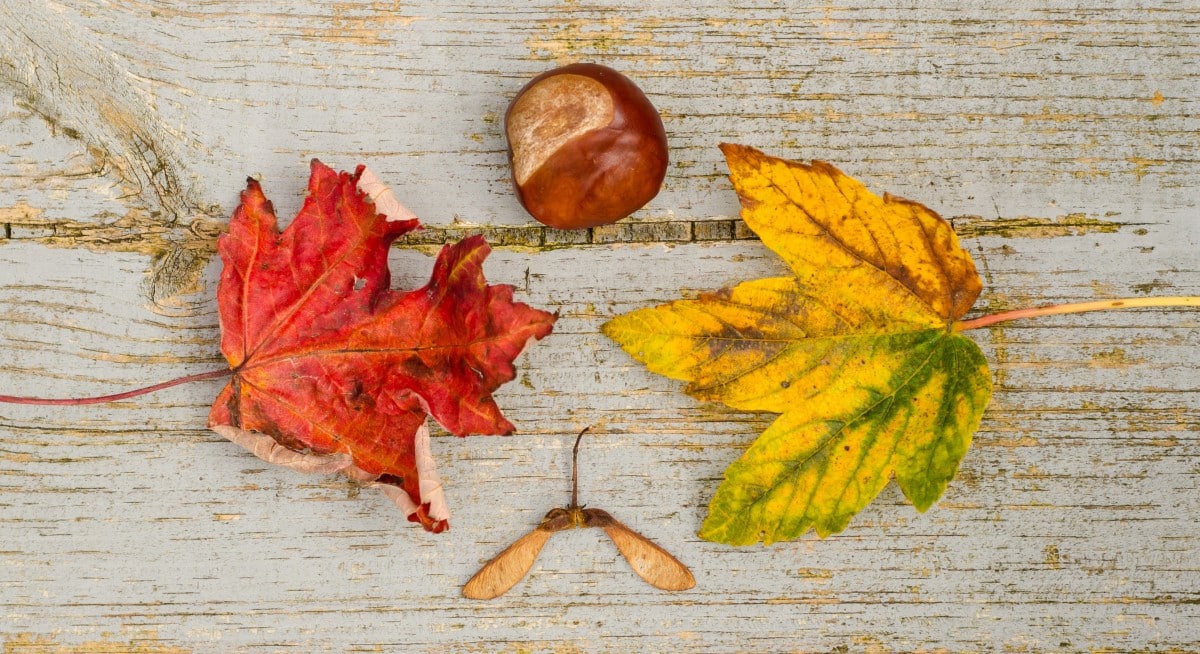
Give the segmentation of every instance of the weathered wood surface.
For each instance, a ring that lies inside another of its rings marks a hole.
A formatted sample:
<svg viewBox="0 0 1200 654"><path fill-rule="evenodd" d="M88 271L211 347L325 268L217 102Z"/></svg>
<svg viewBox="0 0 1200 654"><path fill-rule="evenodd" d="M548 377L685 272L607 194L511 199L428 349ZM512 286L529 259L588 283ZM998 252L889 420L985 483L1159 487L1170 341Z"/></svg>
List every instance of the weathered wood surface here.
<svg viewBox="0 0 1200 654"><path fill-rule="evenodd" d="M694 537L721 472L771 419L690 401L673 382L648 374L597 332L611 314L780 270L777 262L733 220L737 209L715 143L731 139L787 156L832 160L873 188L915 198L953 217L986 278L980 310L1143 294L1200 294L1200 9L1186 1L1044 9L988 3L703 4L673 3L203 2L0 1L0 393L70 396L109 392L219 366L212 243L248 174L259 175L282 216L298 207L310 157L344 168L366 160L429 225L426 242L478 228L503 244L487 266L490 279L517 285L520 299L563 313L555 334L529 349L499 400L521 431L511 438L434 439L454 516L452 531L433 537L408 524L381 498L344 482L272 469L202 427L218 383L200 383L109 406L78 408L0 406L0 637L9 652L114 651L1059 651L1196 650L1200 638L1200 314L1154 310L1059 317L996 327L978 335L996 374L997 392L958 478L930 512L917 515L891 486L839 536L739 550ZM551 65L574 60L605 61L638 79L665 115L674 162L661 196L624 226L578 233L546 232L527 220L509 191L499 116L522 81ZM587 424L599 425L582 454L582 499L609 510L692 564L698 588L672 596L639 583L599 532L568 532L553 539L527 581L491 604L461 600L458 589L480 564L567 498L570 438ZM429 270L428 247L410 243L393 252L396 285L413 286Z"/></svg>

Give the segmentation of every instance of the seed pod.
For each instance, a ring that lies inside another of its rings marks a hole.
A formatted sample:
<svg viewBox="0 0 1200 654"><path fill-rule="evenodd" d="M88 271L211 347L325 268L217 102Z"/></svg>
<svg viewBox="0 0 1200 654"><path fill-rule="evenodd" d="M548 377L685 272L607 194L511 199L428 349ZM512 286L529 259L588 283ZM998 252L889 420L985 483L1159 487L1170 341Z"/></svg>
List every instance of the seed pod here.
<svg viewBox="0 0 1200 654"><path fill-rule="evenodd" d="M463 587L463 596L472 599L492 599L505 593L514 586L528 573L544 545L553 534L567 529L596 527L604 530L639 577L656 587L670 592L694 588L695 580L689 569L668 552L644 536L624 525L602 509L582 508L578 503L578 453L580 441L587 428L578 435L573 452L572 498L569 506L550 510L537 528L523 536L486 563Z"/></svg>

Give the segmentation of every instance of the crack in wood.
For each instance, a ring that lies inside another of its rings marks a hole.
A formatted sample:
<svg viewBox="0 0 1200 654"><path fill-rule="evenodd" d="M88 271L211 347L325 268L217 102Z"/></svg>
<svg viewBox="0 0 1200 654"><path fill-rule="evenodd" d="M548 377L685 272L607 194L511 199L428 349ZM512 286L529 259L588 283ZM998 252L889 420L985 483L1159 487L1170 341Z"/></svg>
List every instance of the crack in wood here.
<svg viewBox="0 0 1200 654"><path fill-rule="evenodd" d="M426 226L397 242L398 247L438 246L480 233L495 247L548 249L627 243L650 244L696 243L759 240L741 219L712 219L645 222L626 222L580 230L560 230L539 225L504 226L455 223L445 226ZM53 247L82 247L93 251L140 252L159 257L180 246L199 251L214 251L216 238L225 230L224 223L198 217L186 225L168 224L146 213L132 212L123 216L100 216L97 221L54 220L41 218L41 213L26 210L19 215L15 206L10 212L0 208L0 219L9 213L11 219L1 223L5 240L34 242ZM956 216L951 221L960 238L998 237L1005 238L1048 238L1084 235L1090 233L1114 233L1141 223L1119 223L1082 214L1071 214L1055 218L1021 217L991 219L973 215Z"/></svg>

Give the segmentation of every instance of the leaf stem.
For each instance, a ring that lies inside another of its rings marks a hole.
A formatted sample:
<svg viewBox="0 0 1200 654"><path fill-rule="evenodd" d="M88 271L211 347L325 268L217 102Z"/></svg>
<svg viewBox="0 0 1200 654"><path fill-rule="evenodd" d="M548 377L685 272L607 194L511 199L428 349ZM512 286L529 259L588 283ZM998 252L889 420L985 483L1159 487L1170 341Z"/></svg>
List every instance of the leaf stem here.
<svg viewBox="0 0 1200 654"><path fill-rule="evenodd" d="M0 395L0 403L66 406L106 403L146 394L190 382L221 378L232 374L233 370L226 368L193 374L153 385L120 393L101 396L81 398L43 398Z"/></svg>
<svg viewBox="0 0 1200 654"><path fill-rule="evenodd" d="M1001 322L1019 319L1043 316L1120 309L1150 307L1200 307L1200 296L1170 296L1166 297L1126 298L1079 303L1064 304L1014 310L984 316L965 321L954 323L954 331L958 332L985 327Z"/></svg>
<svg viewBox="0 0 1200 654"><path fill-rule="evenodd" d="M571 503L568 508L574 509L579 508L578 501L578 455L579 447L582 436L590 430L591 426L587 426L578 435L573 448L572 481L572 488Z"/></svg>

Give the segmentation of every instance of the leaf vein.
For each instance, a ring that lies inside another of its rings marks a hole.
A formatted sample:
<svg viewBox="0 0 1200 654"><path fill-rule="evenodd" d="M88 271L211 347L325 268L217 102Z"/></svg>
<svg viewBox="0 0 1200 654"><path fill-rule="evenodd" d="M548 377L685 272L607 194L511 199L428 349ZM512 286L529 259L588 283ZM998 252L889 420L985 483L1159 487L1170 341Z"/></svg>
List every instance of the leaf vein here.
<svg viewBox="0 0 1200 654"><path fill-rule="evenodd" d="M789 460L763 461L757 463L780 463L786 468L780 477L794 477L797 469L809 462L828 447L830 443L840 438L846 430L885 402L894 400L895 396L911 382L929 364L945 336L943 335L929 344L930 351L925 358L905 380L896 386L892 392L884 395L847 420L843 420L837 430L827 435L822 441L808 456L798 460ZM823 470L817 477L817 481L813 484L806 504L811 508L811 501L824 475ZM750 506L754 507L760 504L770 493L766 493L751 501ZM783 514L776 526L782 526ZM793 494L798 490L793 482ZM779 487L781 482L774 485L775 489ZM821 420L818 422L828 422L828 420ZM819 421L815 420L805 424Z"/></svg>

